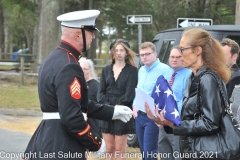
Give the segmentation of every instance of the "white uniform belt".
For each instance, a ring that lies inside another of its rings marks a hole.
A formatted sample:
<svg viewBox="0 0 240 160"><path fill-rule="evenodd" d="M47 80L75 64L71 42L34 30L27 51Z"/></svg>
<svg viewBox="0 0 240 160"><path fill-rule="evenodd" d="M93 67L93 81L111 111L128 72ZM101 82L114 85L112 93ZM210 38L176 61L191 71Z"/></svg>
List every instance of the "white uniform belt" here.
<svg viewBox="0 0 240 160"><path fill-rule="evenodd" d="M59 112L43 112L43 118L44 120L49 119L60 119L60 117Z"/></svg>

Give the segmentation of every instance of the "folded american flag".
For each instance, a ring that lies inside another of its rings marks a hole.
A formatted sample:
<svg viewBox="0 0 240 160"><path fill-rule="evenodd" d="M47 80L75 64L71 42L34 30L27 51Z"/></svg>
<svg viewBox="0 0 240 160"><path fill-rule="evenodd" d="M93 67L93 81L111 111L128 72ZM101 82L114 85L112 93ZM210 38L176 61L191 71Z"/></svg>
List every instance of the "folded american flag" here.
<svg viewBox="0 0 240 160"><path fill-rule="evenodd" d="M175 125L180 126L181 124L180 116L179 115L177 103L174 96L173 92L166 79L165 79L162 75L158 77L156 84L152 92L152 95L151 95L154 100L156 107L158 107L159 114L164 108L164 118L174 123Z"/></svg>

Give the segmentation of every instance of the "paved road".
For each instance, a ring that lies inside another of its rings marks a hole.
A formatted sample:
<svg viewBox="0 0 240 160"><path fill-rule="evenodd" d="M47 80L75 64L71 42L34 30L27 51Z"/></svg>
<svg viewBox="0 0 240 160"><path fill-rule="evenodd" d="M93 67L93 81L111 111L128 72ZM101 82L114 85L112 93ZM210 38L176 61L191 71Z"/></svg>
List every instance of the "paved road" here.
<svg viewBox="0 0 240 160"><path fill-rule="evenodd" d="M31 135L27 133L16 131L9 130L0 128L0 160L21 160L21 158L31 137ZM14 118L19 117L17 118L22 117L29 118L29 120L34 119L41 119L41 112L32 110L18 109L19 110L14 109L0 108L0 120L8 121L10 122L14 120Z"/></svg>
<svg viewBox="0 0 240 160"><path fill-rule="evenodd" d="M23 153L31 137L31 135L26 133L14 131L2 129L0 129L0 160L21 160L21 155L23 155Z"/></svg>

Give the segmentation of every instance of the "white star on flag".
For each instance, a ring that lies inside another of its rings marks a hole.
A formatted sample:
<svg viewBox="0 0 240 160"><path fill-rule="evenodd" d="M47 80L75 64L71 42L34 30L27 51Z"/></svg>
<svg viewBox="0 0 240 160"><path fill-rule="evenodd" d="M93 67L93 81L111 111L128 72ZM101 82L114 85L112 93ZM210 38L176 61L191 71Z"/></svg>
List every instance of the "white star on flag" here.
<svg viewBox="0 0 240 160"><path fill-rule="evenodd" d="M176 116L175 117L175 118L179 116L179 114L177 110L175 109L174 108L174 112L170 113Z"/></svg>
<svg viewBox="0 0 240 160"><path fill-rule="evenodd" d="M166 104L163 109L164 111L164 116L166 112Z"/></svg>
<svg viewBox="0 0 240 160"><path fill-rule="evenodd" d="M172 95L172 91L168 88L167 89L164 93L168 94L167 95L167 97L170 95Z"/></svg>
<svg viewBox="0 0 240 160"><path fill-rule="evenodd" d="M178 112L178 108L175 96L169 85L167 80L162 76L159 76L155 85L155 86L152 91L152 96L154 100L154 103L158 105L155 106L158 107L158 112L161 112L164 108L164 115L163 113L164 118L174 123L175 125L180 126L181 124L181 120Z"/></svg>
<svg viewBox="0 0 240 160"><path fill-rule="evenodd" d="M159 89L160 84L155 86L157 87L156 88L155 93L157 93L157 94L159 98L159 92L161 92Z"/></svg>

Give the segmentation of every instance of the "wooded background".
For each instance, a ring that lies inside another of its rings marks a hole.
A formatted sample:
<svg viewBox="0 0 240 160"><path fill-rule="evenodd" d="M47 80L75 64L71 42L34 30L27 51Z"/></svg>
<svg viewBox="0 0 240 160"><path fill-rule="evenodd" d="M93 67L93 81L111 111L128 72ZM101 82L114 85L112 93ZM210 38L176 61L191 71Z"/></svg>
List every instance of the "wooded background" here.
<svg viewBox="0 0 240 160"><path fill-rule="evenodd" d="M36 62L40 65L43 60L53 49L57 47L60 42L60 23L56 19L57 16L64 13L74 11L90 9L97 9L101 11L101 13L96 22L96 26L101 32L96 35L96 39L93 41L91 49L88 50L88 58L103 58L104 54L101 54L108 52L108 47L110 42L117 38L122 38L129 41L132 49L136 52L138 52L138 25L128 25L126 21L127 15L143 15L145 14L152 15L153 23L151 24L142 25L142 42L147 41L152 41L157 32L177 26L177 18L203 18L212 19L214 24L240 24L240 0L0 0L0 60L2 53L11 53L20 49L29 48L30 54L33 54L37 56ZM98 48L99 54L95 53Z"/></svg>

